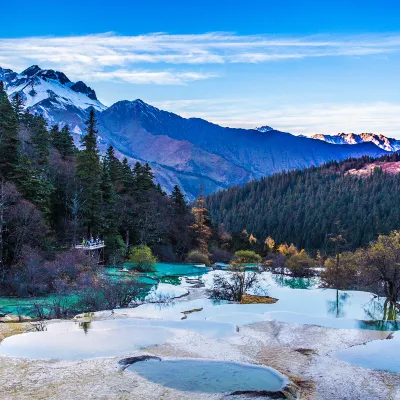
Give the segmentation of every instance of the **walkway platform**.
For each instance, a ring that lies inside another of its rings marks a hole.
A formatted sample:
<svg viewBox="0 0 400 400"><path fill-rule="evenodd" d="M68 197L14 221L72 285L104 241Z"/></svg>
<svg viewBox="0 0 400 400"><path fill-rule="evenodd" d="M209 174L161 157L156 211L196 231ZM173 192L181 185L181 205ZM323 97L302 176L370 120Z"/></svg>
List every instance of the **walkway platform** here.
<svg viewBox="0 0 400 400"><path fill-rule="evenodd" d="M76 245L75 247L76 249L89 250L94 250L101 249L105 247L104 241L102 241L96 244L84 245Z"/></svg>

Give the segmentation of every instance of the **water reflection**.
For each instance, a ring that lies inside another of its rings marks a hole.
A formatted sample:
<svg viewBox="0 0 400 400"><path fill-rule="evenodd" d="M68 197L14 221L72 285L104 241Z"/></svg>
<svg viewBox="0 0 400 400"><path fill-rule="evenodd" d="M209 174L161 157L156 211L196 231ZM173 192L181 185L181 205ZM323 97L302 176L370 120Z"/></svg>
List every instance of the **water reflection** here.
<svg viewBox="0 0 400 400"><path fill-rule="evenodd" d="M276 284L280 287L287 287L293 289L310 289L316 287L318 280L317 278L296 278L285 275L272 275L272 278Z"/></svg>
<svg viewBox="0 0 400 400"><path fill-rule="evenodd" d="M81 322L79 323L79 327L83 329L84 333L87 334L89 330L91 325L91 321L87 321L85 322Z"/></svg>
<svg viewBox="0 0 400 400"><path fill-rule="evenodd" d="M344 308L350 297L346 292L343 292L339 294L339 290L336 290L336 297L334 301L329 301L328 299L328 312L329 314L334 316L337 318L341 318L345 317L345 312Z"/></svg>

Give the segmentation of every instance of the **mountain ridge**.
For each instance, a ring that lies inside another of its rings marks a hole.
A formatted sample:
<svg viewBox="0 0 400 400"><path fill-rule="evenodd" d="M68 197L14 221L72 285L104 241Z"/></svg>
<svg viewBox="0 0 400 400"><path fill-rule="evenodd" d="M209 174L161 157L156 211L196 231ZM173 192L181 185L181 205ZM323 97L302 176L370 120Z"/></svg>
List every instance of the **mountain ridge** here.
<svg viewBox="0 0 400 400"><path fill-rule="evenodd" d="M311 136L312 139L316 139L324 141L328 143L336 144L340 145L347 144L357 144L371 142L377 146L387 151L396 151L400 150L400 140L389 138L381 134L369 133L362 133L358 134L352 133L338 133L334 135L316 134Z"/></svg>
<svg viewBox="0 0 400 400"><path fill-rule="evenodd" d="M233 185L241 185L251 180L286 170L300 169L330 161L365 155L376 157L387 152L372 143L361 143L356 146L347 144L339 146L279 131L267 126L251 129L223 127L200 118L186 118L170 112L161 110L139 99L118 101L109 107L104 106L97 98L95 91L81 81L73 82L62 72L51 70L43 70L35 64L18 74L13 71L0 68L0 80L6 81L6 92L11 97L17 92L21 93L26 101L26 107L30 112L43 115L49 124L62 124L67 123L70 127L77 145L84 134L85 122L91 107L95 108L98 121L100 151L104 153L108 145L113 145L120 158L126 157L130 164L140 161L148 162L155 172L157 180L169 193L175 184L181 187L190 201L198 194L200 184L204 186L205 193L215 192Z"/></svg>

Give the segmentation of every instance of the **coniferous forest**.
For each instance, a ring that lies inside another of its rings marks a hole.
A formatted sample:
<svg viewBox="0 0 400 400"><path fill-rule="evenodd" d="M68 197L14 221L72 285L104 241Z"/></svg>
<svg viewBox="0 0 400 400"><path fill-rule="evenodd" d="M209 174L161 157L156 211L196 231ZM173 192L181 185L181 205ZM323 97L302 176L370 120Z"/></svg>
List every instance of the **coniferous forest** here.
<svg viewBox="0 0 400 400"><path fill-rule="evenodd" d="M377 167L370 176L362 177L345 173L352 169L358 169L376 160L366 157L358 159L349 159L342 162L331 162L322 166L282 173L251 182L241 187L233 187L206 197L206 205L214 225L223 224L224 229L231 234L238 234L244 229L262 244L267 237L271 237L278 243L292 243L297 247L315 253L319 251L326 254L330 252L329 237L341 234L346 238L348 250L353 250L359 247L365 247L380 234L387 234L400 226L400 174L385 173ZM400 157L397 152L392 155L383 157L377 161L399 161Z"/></svg>
<svg viewBox="0 0 400 400"><path fill-rule="evenodd" d="M69 284L76 278L67 269L80 261L66 258L75 256L71 250L75 244L81 244L84 238L99 238L105 241L105 263L113 265L125 260L131 247L137 245L148 245L160 261L183 261L193 244L193 234L190 227L194 219L179 188L175 187L171 195L167 195L154 181L154 176L148 164L136 163L132 168L125 158L122 162L116 158L111 146L103 157L97 148L97 132L95 111L91 111L86 126L86 131L81 140L81 151L75 147L67 125L48 128L43 116L35 116L23 111L25 105L18 94L9 100L0 82L0 269L0 283L7 294L34 295L52 291L57 280L63 280ZM60 262L60 254L67 254L71 253ZM56 265L65 264L61 271ZM25 283L30 287L20 289Z"/></svg>

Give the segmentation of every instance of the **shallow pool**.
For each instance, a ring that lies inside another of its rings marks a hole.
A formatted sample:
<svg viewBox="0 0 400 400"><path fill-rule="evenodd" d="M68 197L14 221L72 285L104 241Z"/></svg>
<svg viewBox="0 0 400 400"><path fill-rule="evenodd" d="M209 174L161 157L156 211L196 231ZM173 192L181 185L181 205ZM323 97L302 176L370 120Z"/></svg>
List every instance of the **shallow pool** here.
<svg viewBox="0 0 400 400"><path fill-rule="evenodd" d="M332 353L333 356L343 361L344 361L367 368L374 369L383 370L396 373L400 373L400 337L399 332L394 332L392 339L375 340L362 345L355 346Z"/></svg>
<svg viewBox="0 0 400 400"><path fill-rule="evenodd" d="M192 359L174 359L172 360L150 360L138 362L129 367L128 370L133 371L148 380L166 387L188 392L217 393L226 393L238 391L279 391L287 384L287 380L280 374L276 371L270 368L232 362L226 362Z"/></svg>

